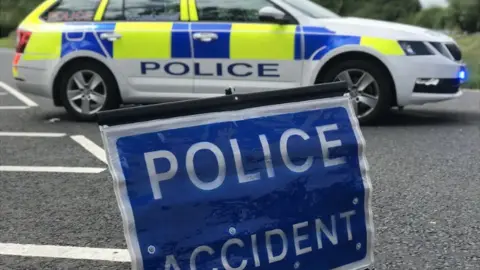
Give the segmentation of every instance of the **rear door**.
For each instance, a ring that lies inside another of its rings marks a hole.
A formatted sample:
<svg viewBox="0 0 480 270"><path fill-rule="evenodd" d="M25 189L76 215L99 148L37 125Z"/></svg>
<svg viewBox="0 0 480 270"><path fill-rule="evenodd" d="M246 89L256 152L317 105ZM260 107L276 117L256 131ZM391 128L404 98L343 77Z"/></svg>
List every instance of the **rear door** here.
<svg viewBox="0 0 480 270"><path fill-rule="evenodd" d="M183 96L191 96L193 91L193 73L191 69L193 63L188 24L188 18L186 0L109 0L102 19L105 25L112 21L115 25L113 30L99 36L103 40L111 43L112 59L113 63L126 78L130 87L129 100L137 101L151 100Z"/></svg>
<svg viewBox="0 0 480 270"><path fill-rule="evenodd" d="M261 8L273 5L267 0L250 0L246 1L230 0L213 1L209 0L190 0L191 35L193 39L194 73L194 92L201 94L224 94L224 89L230 86L235 87L237 92L242 93L269 90L299 86L301 81L302 62L295 53L301 44L296 42L296 21L292 18L292 24L278 24L261 22L257 13Z"/></svg>

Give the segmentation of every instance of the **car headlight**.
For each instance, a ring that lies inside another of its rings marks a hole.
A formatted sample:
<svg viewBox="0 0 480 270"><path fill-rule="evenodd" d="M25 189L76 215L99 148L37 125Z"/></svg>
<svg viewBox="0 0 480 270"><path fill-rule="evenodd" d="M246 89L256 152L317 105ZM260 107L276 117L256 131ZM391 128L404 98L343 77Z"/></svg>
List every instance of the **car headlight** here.
<svg viewBox="0 0 480 270"><path fill-rule="evenodd" d="M418 41L398 41L399 44L404 51L406 55L412 56L427 55L432 55L434 54L427 46L424 42Z"/></svg>

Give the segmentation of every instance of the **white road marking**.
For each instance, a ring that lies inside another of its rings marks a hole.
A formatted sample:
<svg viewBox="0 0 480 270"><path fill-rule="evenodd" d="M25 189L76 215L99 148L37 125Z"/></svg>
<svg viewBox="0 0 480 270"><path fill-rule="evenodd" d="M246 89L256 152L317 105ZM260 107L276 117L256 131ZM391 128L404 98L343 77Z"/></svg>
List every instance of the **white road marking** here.
<svg viewBox="0 0 480 270"><path fill-rule="evenodd" d="M33 132L0 132L0 137L48 137L52 138L57 137L63 137L67 135L64 133L51 133Z"/></svg>
<svg viewBox="0 0 480 270"><path fill-rule="evenodd" d="M30 107L37 107L38 105L38 104L28 97L12 87L5 83L0 81L0 87L14 96L21 101L26 105Z"/></svg>
<svg viewBox="0 0 480 270"><path fill-rule="evenodd" d="M52 166L0 166L0 171L11 172L42 172L65 173L100 173L106 170L105 168L83 167L72 167Z"/></svg>
<svg viewBox="0 0 480 270"><path fill-rule="evenodd" d="M0 243L0 255L5 255L29 257L36 257L59 258L68 259L91 260L99 261L122 262L130 262L131 260L128 250L124 249L94 248L66 246L44 245L18 244L7 243Z"/></svg>
<svg viewBox="0 0 480 270"><path fill-rule="evenodd" d="M103 148L102 148L86 137L82 135L73 135L75 136L70 136L73 140L79 144L88 151L101 161L107 164L106 154Z"/></svg>
<svg viewBox="0 0 480 270"><path fill-rule="evenodd" d="M0 106L0 110L21 110L28 109L31 107L27 106Z"/></svg>

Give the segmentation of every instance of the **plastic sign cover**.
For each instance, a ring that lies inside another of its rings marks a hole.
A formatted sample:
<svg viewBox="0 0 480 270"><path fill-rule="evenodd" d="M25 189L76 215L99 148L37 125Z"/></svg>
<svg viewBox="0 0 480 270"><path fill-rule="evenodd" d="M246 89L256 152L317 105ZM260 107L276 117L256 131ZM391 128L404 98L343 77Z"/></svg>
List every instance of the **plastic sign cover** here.
<svg viewBox="0 0 480 270"><path fill-rule="evenodd" d="M134 269L276 269L364 269L373 263L373 230L367 160L364 155L364 141L349 100L342 97L251 108L242 110L213 113L158 120L101 128L120 210L124 224L125 234Z"/></svg>

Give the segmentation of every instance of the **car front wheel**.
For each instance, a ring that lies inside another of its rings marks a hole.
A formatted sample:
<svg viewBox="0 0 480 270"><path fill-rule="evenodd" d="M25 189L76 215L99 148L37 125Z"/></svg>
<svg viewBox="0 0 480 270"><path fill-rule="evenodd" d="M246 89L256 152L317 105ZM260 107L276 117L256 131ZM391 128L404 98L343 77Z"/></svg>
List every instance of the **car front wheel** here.
<svg viewBox="0 0 480 270"><path fill-rule="evenodd" d="M344 81L347 83L350 96L353 101L353 106L356 112L357 117L360 123L365 124L370 124L375 123L383 119L389 112L392 102L393 93L389 77L385 70L380 67L376 64L369 61L361 60L350 60L348 61L340 62L330 67L323 77L321 81L326 82Z"/></svg>

